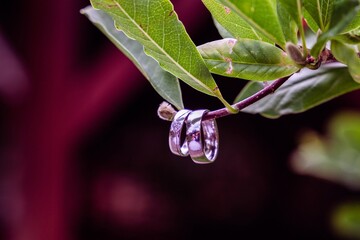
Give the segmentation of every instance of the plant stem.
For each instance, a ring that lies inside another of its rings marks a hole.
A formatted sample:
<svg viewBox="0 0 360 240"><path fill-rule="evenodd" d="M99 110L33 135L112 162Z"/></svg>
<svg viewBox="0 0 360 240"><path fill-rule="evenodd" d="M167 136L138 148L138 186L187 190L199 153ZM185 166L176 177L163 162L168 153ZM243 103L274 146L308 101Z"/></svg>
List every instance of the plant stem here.
<svg viewBox="0 0 360 240"><path fill-rule="evenodd" d="M325 27L322 19L322 11L321 7L320 0L317 0L317 7L319 18L320 24L320 28L323 32Z"/></svg>
<svg viewBox="0 0 360 240"><path fill-rule="evenodd" d="M265 87L261 90L249 97L239 102L232 105L232 107L240 111L241 110L250 105L258 101L268 95L273 93L293 75L291 75L279 79L275 81L271 84ZM228 111L226 107L221 109L215 110L208 113L204 115L203 120L215 119L218 118L233 114ZM337 62L337 61L333 56L329 50L325 49L322 53L324 58L324 62L322 62L323 64Z"/></svg>
<svg viewBox="0 0 360 240"><path fill-rule="evenodd" d="M241 101L230 106L231 109L236 109L236 112L230 110L227 107L212 111L208 112L203 116L203 120L215 119L229 115L232 115L237 113L242 109L258 101L268 95L273 93L293 75L291 75L286 77L276 80L272 83L256 93L249 97ZM163 102L158 109L158 113L159 117L163 120L172 121L177 111L167 102Z"/></svg>
<svg viewBox="0 0 360 240"><path fill-rule="evenodd" d="M278 79L258 92L247 98L239 102L232 105L232 107L237 109L240 110L258 101L268 95L273 93L274 92L292 76L292 75L286 77ZM216 110L207 113L204 115L203 120L215 119L229 115L233 115L226 109L228 108L224 108Z"/></svg>
<svg viewBox="0 0 360 240"><path fill-rule="evenodd" d="M301 16L303 16L303 9L302 2L299 0L297 0L297 4L298 16L299 16L297 20L298 22L299 32L301 37L303 50L303 54L304 58L306 58L308 54L308 52L306 44L306 40L304 28L303 24L303 20Z"/></svg>
<svg viewBox="0 0 360 240"><path fill-rule="evenodd" d="M229 108L223 108L206 113L203 117L203 121L204 120L214 119L238 113L239 111L252 104L273 93L287 81L292 75L291 75L276 80L269 85L264 87L263 89L259 91L245 99L230 106L230 109L235 109L236 111L230 112ZM169 103L165 103L165 107L161 104L158 110L158 113L161 119L169 121L173 121L172 120L176 113L176 110L172 108ZM338 62L334 57L330 51L325 48L320 57L320 61L313 69L317 69L323 64L327 64L331 63ZM171 109L168 109L169 105L170 105Z"/></svg>

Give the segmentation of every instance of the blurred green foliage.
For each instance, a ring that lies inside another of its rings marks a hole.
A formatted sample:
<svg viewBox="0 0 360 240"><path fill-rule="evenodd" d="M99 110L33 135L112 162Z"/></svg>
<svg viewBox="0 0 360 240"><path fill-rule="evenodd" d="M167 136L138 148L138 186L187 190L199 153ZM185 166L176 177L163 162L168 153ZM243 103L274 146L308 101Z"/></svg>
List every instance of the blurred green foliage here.
<svg viewBox="0 0 360 240"><path fill-rule="evenodd" d="M342 184L355 191L360 191L360 113L356 112L342 112L331 119L328 128L328 132L326 136L321 136L315 132L309 131L305 132L301 137L299 146L293 154L291 160L292 166L296 172L310 175ZM352 203L345 203L337 207L334 211L332 217L332 225L336 233L342 237L349 239L360 239L360 202L354 202Z"/></svg>
<svg viewBox="0 0 360 240"><path fill-rule="evenodd" d="M340 183L351 189L360 190L360 113L352 112L344 112L335 116L330 122L328 128L328 132L326 136L321 136L315 132L309 131L302 134L299 145L292 157L292 165L295 171L302 174L307 174L332 181Z"/></svg>
<svg viewBox="0 0 360 240"><path fill-rule="evenodd" d="M333 215L333 219L332 220L334 228L338 235L340 235L349 239L360 239L360 202L356 202L354 203L347 203L340 206L336 209Z"/></svg>

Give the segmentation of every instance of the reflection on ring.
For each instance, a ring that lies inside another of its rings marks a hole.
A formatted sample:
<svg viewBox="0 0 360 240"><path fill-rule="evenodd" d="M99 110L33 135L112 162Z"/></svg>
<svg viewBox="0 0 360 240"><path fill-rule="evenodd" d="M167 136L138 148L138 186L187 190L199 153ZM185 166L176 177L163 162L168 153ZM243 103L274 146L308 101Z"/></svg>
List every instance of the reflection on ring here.
<svg viewBox="0 0 360 240"><path fill-rule="evenodd" d="M210 163L214 162L218 153L219 141L218 128L215 119L211 119L203 121L202 118L209 110L204 109L192 111L184 109L177 112L170 127L169 136L169 145L171 152L179 156L183 156L184 157L189 155L195 163L202 164ZM184 125L186 125L186 138L182 143L181 139L181 135Z"/></svg>

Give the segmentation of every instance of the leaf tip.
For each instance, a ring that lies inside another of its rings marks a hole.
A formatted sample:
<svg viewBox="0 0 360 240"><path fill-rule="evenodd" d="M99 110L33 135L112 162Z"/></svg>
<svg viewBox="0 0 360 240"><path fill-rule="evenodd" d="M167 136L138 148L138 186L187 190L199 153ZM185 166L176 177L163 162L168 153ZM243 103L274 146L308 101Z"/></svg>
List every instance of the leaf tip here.
<svg viewBox="0 0 360 240"><path fill-rule="evenodd" d="M90 5L88 6L87 6L81 9L80 9L79 13L80 11L80 14L85 15L92 9L94 8Z"/></svg>

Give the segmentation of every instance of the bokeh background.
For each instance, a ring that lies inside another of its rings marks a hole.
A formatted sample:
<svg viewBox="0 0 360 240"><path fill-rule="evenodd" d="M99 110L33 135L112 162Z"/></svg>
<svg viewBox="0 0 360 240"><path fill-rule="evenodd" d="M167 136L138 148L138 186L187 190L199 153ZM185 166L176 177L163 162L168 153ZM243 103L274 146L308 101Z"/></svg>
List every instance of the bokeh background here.
<svg viewBox="0 0 360 240"><path fill-rule="evenodd" d="M173 239L262 239L266 237L281 239L344 239L346 234L339 232L334 224L334 213L342 204L360 202L360 192L356 189L337 182L315 177L316 174L299 174L291 159L298 146L300 136L309 130L326 135L329 118L344 110L359 111L359 91L349 94L302 114L287 116L274 120L242 113L218 120L221 141L219 158L213 165L196 165L190 159L173 156L168 149L167 140L169 124L157 118L156 111L162 100L139 72L79 11L90 3L84 0L47 1L43 0L25 1L3 1L0 11L0 239L10 240ZM188 0L173 0L177 13L197 45L219 38L210 15L200 1ZM182 84L184 101L187 108L220 108L219 102L197 92ZM215 77L227 100L234 98L245 83L244 81Z"/></svg>

